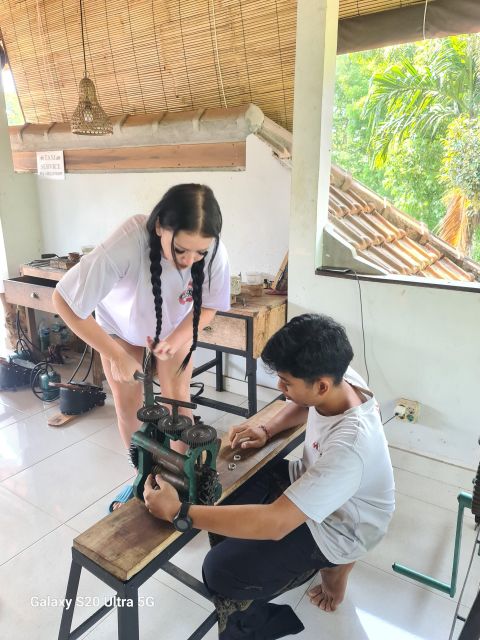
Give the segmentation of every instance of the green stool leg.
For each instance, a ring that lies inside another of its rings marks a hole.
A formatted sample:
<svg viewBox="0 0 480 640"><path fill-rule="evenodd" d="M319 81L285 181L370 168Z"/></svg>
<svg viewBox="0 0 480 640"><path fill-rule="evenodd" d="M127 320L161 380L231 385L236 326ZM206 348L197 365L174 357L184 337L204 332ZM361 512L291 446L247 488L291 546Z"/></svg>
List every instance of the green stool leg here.
<svg viewBox="0 0 480 640"><path fill-rule="evenodd" d="M439 581L431 577L411 569L403 565L395 563L392 566L393 570L400 574L413 579L427 586L429 586L448 594L450 597L454 597L456 590L459 559L462 534L463 518L464 509L467 508L471 509L472 505L472 495L462 491L457 497L459 505L458 508L454 552L451 581L450 584Z"/></svg>

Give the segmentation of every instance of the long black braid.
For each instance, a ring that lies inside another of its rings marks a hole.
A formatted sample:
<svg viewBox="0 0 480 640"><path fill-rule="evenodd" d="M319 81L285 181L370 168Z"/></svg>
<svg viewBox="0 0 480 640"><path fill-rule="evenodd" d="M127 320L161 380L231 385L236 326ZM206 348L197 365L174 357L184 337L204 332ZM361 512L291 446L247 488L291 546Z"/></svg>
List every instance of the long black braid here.
<svg viewBox="0 0 480 640"><path fill-rule="evenodd" d="M162 255L161 246L156 230L157 221L163 228L170 229L173 233L171 248L173 259L178 268L174 246L174 238L178 231L196 232L208 237L214 238L214 244L208 266L209 286L211 282L211 269L218 249L220 232L222 227L222 218L220 209L211 189L205 185L191 184L181 184L170 188L153 210L147 222L147 228L149 235L151 284L153 292L156 316L156 327L153 348L159 343L162 327L162 303L161 276L162 272L161 259ZM186 368L197 345L199 322L201 314L203 285L205 277L205 258L191 265L193 309L192 319L193 329L192 344L189 351L179 369L179 373Z"/></svg>
<svg viewBox="0 0 480 640"><path fill-rule="evenodd" d="M150 235L150 266L152 289L154 299L156 318L156 327L153 348L158 344L162 328L162 307L163 303L161 285L161 276L162 272L161 257L161 246L157 236Z"/></svg>
<svg viewBox="0 0 480 640"><path fill-rule="evenodd" d="M204 270L205 262L205 258L193 264L191 268L192 283L193 311L193 335L192 344L188 353L184 359L180 367L181 371L185 370L191 358L193 352L196 348L198 339L198 331L202 305L202 296L203 284L205 275Z"/></svg>

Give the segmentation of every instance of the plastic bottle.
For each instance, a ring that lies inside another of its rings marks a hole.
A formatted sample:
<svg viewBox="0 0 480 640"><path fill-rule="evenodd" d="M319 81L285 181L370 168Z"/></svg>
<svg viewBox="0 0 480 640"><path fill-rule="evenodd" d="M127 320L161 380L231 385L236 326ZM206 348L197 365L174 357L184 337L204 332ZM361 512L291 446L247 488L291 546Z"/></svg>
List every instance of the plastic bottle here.
<svg viewBox="0 0 480 640"><path fill-rule="evenodd" d="M62 345L66 345L70 340L71 335L69 329L64 325L62 325L61 332L60 331L61 339L61 343Z"/></svg>
<svg viewBox="0 0 480 640"><path fill-rule="evenodd" d="M59 315L54 315L55 321L51 326L50 341L51 345L57 345L61 344L61 331L63 326L60 322Z"/></svg>
<svg viewBox="0 0 480 640"><path fill-rule="evenodd" d="M40 349L42 352L47 350L50 344L50 329L44 320L42 320L39 325L38 331L40 344Z"/></svg>

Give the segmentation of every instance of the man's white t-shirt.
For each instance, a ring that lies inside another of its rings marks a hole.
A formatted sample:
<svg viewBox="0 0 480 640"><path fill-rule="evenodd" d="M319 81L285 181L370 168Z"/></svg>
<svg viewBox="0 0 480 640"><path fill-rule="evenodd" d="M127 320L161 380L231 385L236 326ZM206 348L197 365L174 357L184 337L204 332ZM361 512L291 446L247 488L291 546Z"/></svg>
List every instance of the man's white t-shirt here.
<svg viewBox="0 0 480 640"><path fill-rule="evenodd" d="M350 367L343 378L358 390L365 399L361 405L354 407L339 415L331 416L320 415L313 406L309 409L303 455L302 459L290 463L290 478L292 483L284 494L308 517L307 524L319 548L329 561L336 564L345 564L356 560L364 555L380 541L386 532L394 510L394 482L392 466L376 400L364 380Z"/></svg>
<svg viewBox="0 0 480 640"><path fill-rule="evenodd" d="M156 321L155 308L151 280L149 251L149 235L146 228L147 216L138 214L128 219L105 241L88 254L82 257L79 263L67 272L55 288L79 318L85 319L95 310L97 323L108 333L117 335L133 345L145 346L147 336L155 337ZM162 325L161 338L167 337L191 310L193 306L191 272L190 268L177 270L175 264L161 257ZM227 251L220 241L211 269L211 279L209 283L208 268L214 246L213 240L205 262L205 277L202 294L202 307L226 311L230 309L230 276Z"/></svg>

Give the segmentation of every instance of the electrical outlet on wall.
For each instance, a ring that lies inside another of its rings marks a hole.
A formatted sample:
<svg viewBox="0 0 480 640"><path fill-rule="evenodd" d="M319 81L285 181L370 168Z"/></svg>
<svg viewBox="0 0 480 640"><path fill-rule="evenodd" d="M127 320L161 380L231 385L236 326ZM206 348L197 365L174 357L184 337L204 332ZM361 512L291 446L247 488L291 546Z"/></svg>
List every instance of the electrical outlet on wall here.
<svg viewBox="0 0 480 640"><path fill-rule="evenodd" d="M394 413L397 418L413 423L418 422L419 412L419 402L403 398L400 398L396 404Z"/></svg>

